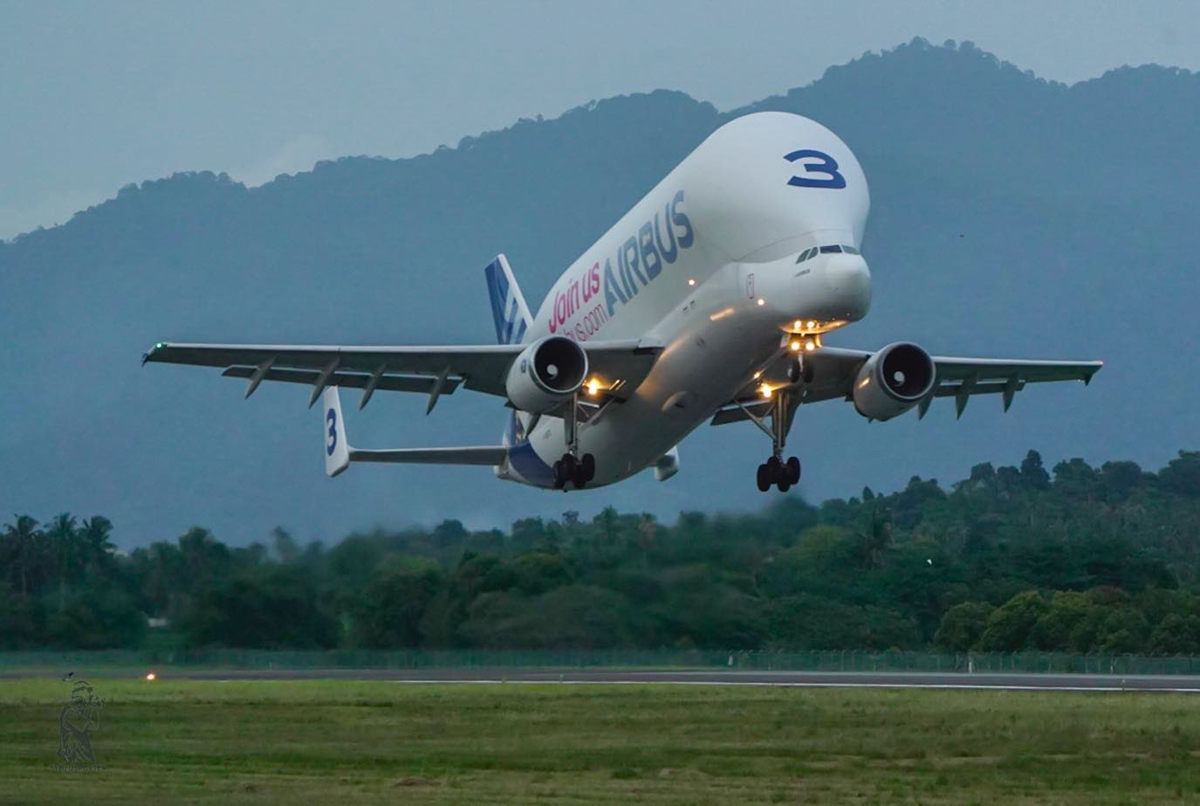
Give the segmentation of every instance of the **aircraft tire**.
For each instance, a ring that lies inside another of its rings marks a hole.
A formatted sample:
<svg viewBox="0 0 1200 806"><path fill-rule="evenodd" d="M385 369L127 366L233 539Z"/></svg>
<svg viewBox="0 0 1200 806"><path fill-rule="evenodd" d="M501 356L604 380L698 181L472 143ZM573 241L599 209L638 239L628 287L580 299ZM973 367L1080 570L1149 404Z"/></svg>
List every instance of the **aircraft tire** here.
<svg viewBox="0 0 1200 806"><path fill-rule="evenodd" d="M757 474L756 478L757 486L760 492L766 492L770 489L771 481L768 471L768 466L765 464L760 464L757 469Z"/></svg>
<svg viewBox="0 0 1200 806"><path fill-rule="evenodd" d="M583 454L580 465L583 471L583 478L585 482L589 482L594 479L596 470L595 459L594 455L590 453Z"/></svg>
<svg viewBox="0 0 1200 806"><path fill-rule="evenodd" d="M798 484L801 477L801 465L798 457L792 456L786 462L784 466L789 484L792 485Z"/></svg>

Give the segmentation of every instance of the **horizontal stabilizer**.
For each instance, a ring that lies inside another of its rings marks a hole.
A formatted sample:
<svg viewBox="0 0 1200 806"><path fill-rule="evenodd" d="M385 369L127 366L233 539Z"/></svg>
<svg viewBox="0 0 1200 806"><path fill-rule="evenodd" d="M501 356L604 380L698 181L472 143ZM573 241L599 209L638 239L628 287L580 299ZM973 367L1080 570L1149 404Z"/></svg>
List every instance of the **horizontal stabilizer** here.
<svg viewBox="0 0 1200 806"><path fill-rule="evenodd" d="M502 464L507 456L507 449L501 446L481 446L475 447L419 448L373 450L351 449L349 458L351 462L402 463L425 464L468 465L494 466Z"/></svg>

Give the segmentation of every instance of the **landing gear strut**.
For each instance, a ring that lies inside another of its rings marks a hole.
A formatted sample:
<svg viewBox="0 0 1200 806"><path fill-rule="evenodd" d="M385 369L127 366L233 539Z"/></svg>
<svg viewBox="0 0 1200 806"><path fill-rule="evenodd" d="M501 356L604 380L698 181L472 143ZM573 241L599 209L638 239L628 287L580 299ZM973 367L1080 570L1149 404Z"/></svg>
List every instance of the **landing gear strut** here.
<svg viewBox="0 0 1200 806"><path fill-rule="evenodd" d="M764 493L774 486L781 492L786 492L801 479L801 463L795 455L784 460L782 455L786 443L786 439L795 412L792 405L793 396L811 376L797 359L789 369L788 375L791 384L772 392L769 426L743 406L743 410L750 419L772 439L772 455L757 468L756 480L758 489Z"/></svg>
<svg viewBox="0 0 1200 806"><path fill-rule="evenodd" d="M573 484L575 489L581 489L595 477L595 457L590 453L583 454L580 458L578 450L578 397L573 395L564 417L564 429L568 451L553 466L553 488L565 490L568 484Z"/></svg>

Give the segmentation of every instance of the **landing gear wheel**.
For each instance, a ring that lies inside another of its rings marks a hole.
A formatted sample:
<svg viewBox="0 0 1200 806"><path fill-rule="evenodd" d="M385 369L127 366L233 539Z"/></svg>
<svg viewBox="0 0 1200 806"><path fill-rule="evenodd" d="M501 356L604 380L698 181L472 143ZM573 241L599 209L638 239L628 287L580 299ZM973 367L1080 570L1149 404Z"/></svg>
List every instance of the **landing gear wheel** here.
<svg viewBox="0 0 1200 806"><path fill-rule="evenodd" d="M767 492L770 488L772 483L766 463L758 465L756 479L757 485L760 492Z"/></svg>
<svg viewBox="0 0 1200 806"><path fill-rule="evenodd" d="M590 482L594 479L596 470L595 459L594 455L590 453L585 453L581 459L580 464L585 482Z"/></svg>
<svg viewBox="0 0 1200 806"><path fill-rule="evenodd" d="M797 457L793 456L788 458L784 466L789 484L793 485L798 484L801 477L801 464Z"/></svg>
<svg viewBox="0 0 1200 806"><path fill-rule="evenodd" d="M774 482L780 478L780 472L782 464L780 460L777 456L771 456L766 462L767 474L771 482Z"/></svg>
<svg viewBox="0 0 1200 806"><path fill-rule="evenodd" d="M566 481L566 477L563 472L562 461L557 459L552 466L553 489L562 489L565 485Z"/></svg>

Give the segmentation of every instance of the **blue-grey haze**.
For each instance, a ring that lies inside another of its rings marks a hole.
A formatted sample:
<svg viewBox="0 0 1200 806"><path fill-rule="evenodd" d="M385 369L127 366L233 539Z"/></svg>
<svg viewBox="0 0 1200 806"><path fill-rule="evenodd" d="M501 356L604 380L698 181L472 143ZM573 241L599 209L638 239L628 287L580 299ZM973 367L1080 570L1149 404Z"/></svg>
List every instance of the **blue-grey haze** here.
<svg viewBox="0 0 1200 806"><path fill-rule="evenodd" d="M1033 446L1049 460L1130 458L1158 467L1180 447L1196 447L1200 381L1193 367L1200 327L1193 312L1197 291L1196 165L1200 165L1200 76L1171 67L1126 68L1072 86L1042 80L971 46L942 47L919 41L829 70L818 82L729 112L669 91L611 98L548 120L530 120L412 159L345 158L253 188L204 172L134 185L62 226L0 244L0 350L8 381L0 406L0 512L108 514L123 546L169 538L199 522L233 544L261 539L278 523L304 538L336 538L353 528L455 517L476 526L577 509L587 515L609 504L671 517L679 510L759 506L752 475L768 446L751 426L704 427L682 445L682 473L663 485L644 475L614 488L562 495L496 482L487 470L356 467L334 482L323 477L318 415L306 409L304 388L266 388L242 403L243 385L202 369L138 365L139 354L156 340L349 343L478 342L492 338L481 267L505 250L533 303L559 272L708 133L735 114L778 108L809 115L836 130L859 155L871 184L874 207L864 247L875 277L876 304L868 319L834 336L834 344L872 348L898 338L914 339L937 353L1107 359L1093 386L1030 388L1004 417L997 399L976 399L959 423L944 400L925 418L868 424L842 403L802 410L792 440L807 466L802 492L814 498L902 486L911 475L961 479L975 461L1017 462ZM384 395L349 422L352 440L364 446L484 443L498 439L505 411L494 399L456 393L426 420L422 399Z"/></svg>

